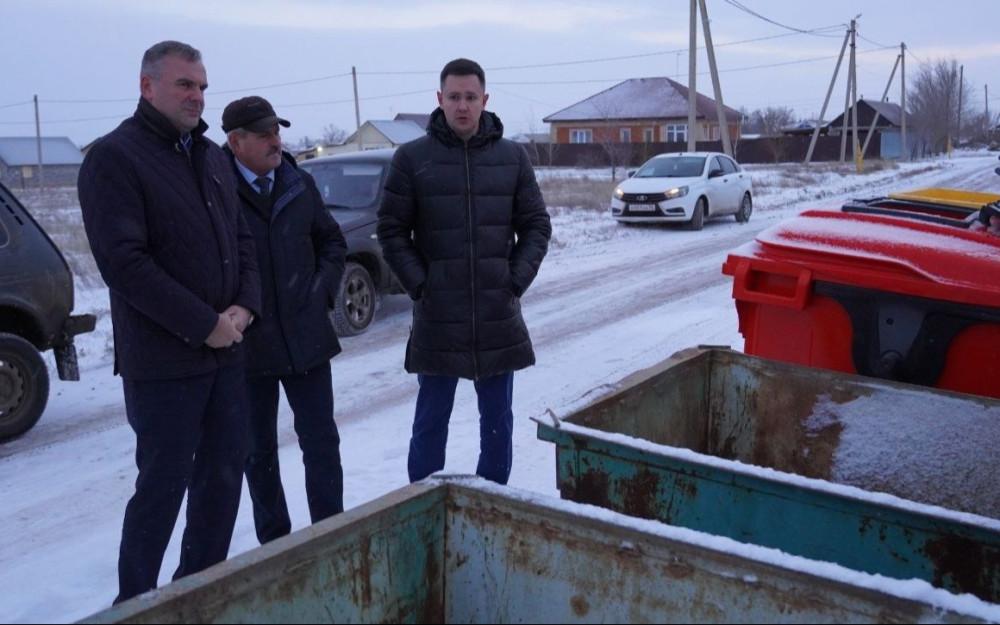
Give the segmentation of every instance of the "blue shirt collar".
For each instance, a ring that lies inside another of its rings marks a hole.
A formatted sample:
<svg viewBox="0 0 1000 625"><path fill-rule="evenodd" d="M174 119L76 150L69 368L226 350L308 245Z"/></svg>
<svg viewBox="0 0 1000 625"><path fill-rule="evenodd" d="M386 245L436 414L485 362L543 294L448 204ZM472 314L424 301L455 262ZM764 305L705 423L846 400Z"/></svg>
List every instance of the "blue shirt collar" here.
<svg viewBox="0 0 1000 625"><path fill-rule="evenodd" d="M261 193L261 189L254 183L259 176L245 166L239 159L234 156L234 161L238 170L251 187ZM274 190L275 172L273 169L265 177L271 180L271 190Z"/></svg>

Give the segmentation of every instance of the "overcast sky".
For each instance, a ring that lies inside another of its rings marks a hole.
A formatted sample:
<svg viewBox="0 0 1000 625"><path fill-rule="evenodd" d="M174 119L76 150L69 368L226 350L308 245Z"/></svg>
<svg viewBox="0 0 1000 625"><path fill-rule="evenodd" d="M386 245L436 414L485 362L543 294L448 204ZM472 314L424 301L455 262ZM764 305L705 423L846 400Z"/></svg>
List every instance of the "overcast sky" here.
<svg viewBox="0 0 1000 625"><path fill-rule="evenodd" d="M3 72L0 94L0 136L34 135L32 95L40 98L43 135L69 137L80 146L111 130L133 110L138 96L138 68L143 51L158 40L179 39L202 50L210 84L205 115L211 137L221 140L220 111L230 100L250 94L264 95L293 126L284 132L286 142L319 135L328 123L349 131L356 129L350 68L357 67L362 119L391 119L397 112L428 113L436 106L437 73L445 62L461 55L479 61L487 70L488 108L500 115L509 133L548 130L541 118L633 76L671 76L687 84L688 0L603 2L580 0L385 1L343 2L328 0L176 0L157 4L122 0L0 0L0 56ZM1000 110L1000 37L1000 3L995 0L847 0L841 3L800 0L707 0L725 104L735 107L790 106L803 118L819 113L848 21L859 12L858 68L859 94L881 98L901 41L908 45L907 71L910 81L922 62L951 57L964 65L979 110L984 106L984 85L990 85L990 108ZM842 70L826 119L843 109L845 88ZM710 76L701 73L697 90L712 95ZM745 12L733 4L741 4L786 29ZM898 74L889 99L899 102ZM708 72L707 59L699 53L699 72ZM828 27L823 35L794 32Z"/></svg>

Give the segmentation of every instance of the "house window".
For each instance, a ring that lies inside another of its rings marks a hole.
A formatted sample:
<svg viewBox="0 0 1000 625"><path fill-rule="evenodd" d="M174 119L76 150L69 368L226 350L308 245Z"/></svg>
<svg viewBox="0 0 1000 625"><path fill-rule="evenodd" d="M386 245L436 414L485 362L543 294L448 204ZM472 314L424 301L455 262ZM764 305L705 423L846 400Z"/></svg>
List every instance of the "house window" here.
<svg viewBox="0 0 1000 625"><path fill-rule="evenodd" d="M570 143L592 143L592 129L570 129Z"/></svg>
<svg viewBox="0 0 1000 625"><path fill-rule="evenodd" d="M643 131L643 143L650 143L654 142L654 138L655 128L644 128Z"/></svg>
<svg viewBox="0 0 1000 625"><path fill-rule="evenodd" d="M669 124L662 127L662 131L665 141L670 142L682 142L687 141L687 124Z"/></svg>
<svg viewBox="0 0 1000 625"><path fill-rule="evenodd" d="M631 128L621 128L620 131L620 143L631 143Z"/></svg>

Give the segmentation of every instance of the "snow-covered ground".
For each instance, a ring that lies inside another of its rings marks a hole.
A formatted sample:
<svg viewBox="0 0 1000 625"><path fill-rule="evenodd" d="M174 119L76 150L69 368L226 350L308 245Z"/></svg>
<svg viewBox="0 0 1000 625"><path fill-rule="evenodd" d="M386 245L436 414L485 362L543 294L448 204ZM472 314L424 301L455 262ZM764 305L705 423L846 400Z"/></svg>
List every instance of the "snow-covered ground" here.
<svg viewBox="0 0 1000 625"><path fill-rule="evenodd" d="M838 207L844 199L918 187L943 186L1000 192L995 154L973 153L935 161L909 163L859 176L832 170L820 174L804 172L800 166L750 166L757 190L754 217L744 226L730 219L708 222L701 233L666 227L625 227L615 224L606 213L563 206L552 207L555 241L536 281L522 302L539 365L515 375L515 462L510 485L557 498L553 447L536 439L531 417L578 401L638 369L653 365L680 349L703 343L742 348L729 280L720 269L728 251L752 239L758 232L808 208ZM125 421L120 380L111 374L107 292L89 280L79 281L76 310L100 314L98 331L81 338L82 382L64 383L54 379L49 406L40 423L26 435L0 447L0 619L6 622L74 621L108 605L117 592L116 563L122 516L135 479L134 435ZM401 369L409 323L409 300L403 295L386 297L375 326L364 336L343 340L344 352L333 361L336 413L342 439L346 505L351 508L406 484L406 454L417 381ZM478 417L472 384L461 383L456 400L448 446L447 473L473 473L478 452ZM280 423L283 475L295 529L308 524L301 460L287 407L283 402ZM248 496L244 494L231 554L257 546ZM178 560L179 522L161 571L161 583L167 583ZM580 178L580 171L540 171L543 178ZM592 171L584 175L609 180L609 171Z"/></svg>

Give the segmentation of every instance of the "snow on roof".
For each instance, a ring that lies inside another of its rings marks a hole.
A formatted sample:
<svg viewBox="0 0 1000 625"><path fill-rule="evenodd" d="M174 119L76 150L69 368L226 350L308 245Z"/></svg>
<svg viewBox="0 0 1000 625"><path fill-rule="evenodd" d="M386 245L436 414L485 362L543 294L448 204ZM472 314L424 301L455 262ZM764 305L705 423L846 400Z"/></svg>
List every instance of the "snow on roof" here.
<svg viewBox="0 0 1000 625"><path fill-rule="evenodd" d="M688 117L688 88L674 80L664 77L629 79L547 117L542 120L548 123L570 121L618 120L684 118ZM696 103L697 117L716 119L716 100L698 93ZM740 112L727 106L725 110L728 120L735 121L740 119Z"/></svg>
<svg viewBox="0 0 1000 625"><path fill-rule="evenodd" d="M896 126L901 126L901 109L900 105L894 103L881 101L871 100L862 100L878 112L880 116Z"/></svg>
<svg viewBox="0 0 1000 625"><path fill-rule="evenodd" d="M39 164L36 137L0 137L0 161L9 166L29 166ZM82 154L75 144L67 137L42 137L42 159L44 165L80 165L83 160Z"/></svg>
<svg viewBox="0 0 1000 625"><path fill-rule="evenodd" d="M370 120L368 123L374 127L392 143L396 145L402 144L424 136L427 132L413 121L407 120Z"/></svg>
<svg viewBox="0 0 1000 625"><path fill-rule="evenodd" d="M422 128L426 128L428 127L431 115L429 114L398 113L395 117L393 121L410 121L415 123Z"/></svg>

